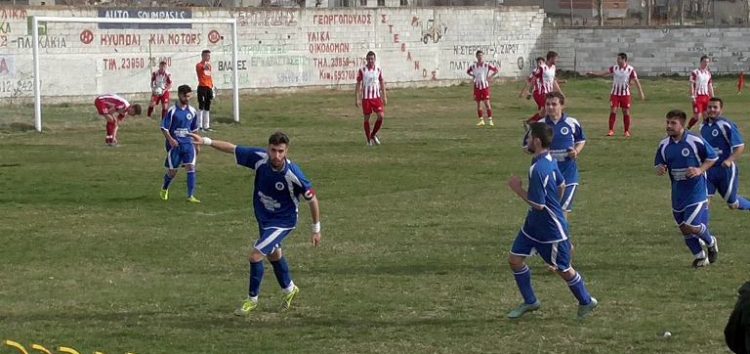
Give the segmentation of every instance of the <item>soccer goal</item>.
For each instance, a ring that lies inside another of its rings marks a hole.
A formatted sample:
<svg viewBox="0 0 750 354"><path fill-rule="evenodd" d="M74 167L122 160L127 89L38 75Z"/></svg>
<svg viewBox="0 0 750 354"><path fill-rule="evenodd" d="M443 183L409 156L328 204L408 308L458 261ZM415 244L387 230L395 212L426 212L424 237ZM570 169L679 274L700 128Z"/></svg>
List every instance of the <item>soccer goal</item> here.
<svg viewBox="0 0 750 354"><path fill-rule="evenodd" d="M32 16L30 20L32 29L33 65L33 85L35 128L41 133L43 120L42 103L42 82L49 89L47 78L43 78L40 63L43 57L40 46L40 24L44 31L41 35L46 35L50 29L48 25L54 23L73 23L96 24L99 29L93 31L84 26L73 28L67 27L58 29L62 31L80 33L81 48L77 54L65 54L65 57L79 55L81 64L74 68L56 63L48 63L59 71L70 70L71 72L58 75L63 77L67 74L79 74L75 79L69 76L69 81L65 83L57 83L54 89L58 91L69 92L78 96L91 96L91 103L96 95L108 93L146 94L150 92L146 75L150 75L154 65L154 54L151 47L171 45L180 64L176 66L170 65L174 81L173 90L178 84L189 83L195 88L195 65L199 60L201 49L220 47L219 41L224 39L216 30L205 33L181 34L170 34L168 30L170 26L202 24L202 31L206 32L206 25L231 25L231 44L222 46L222 51L212 51L212 61L222 58L231 47L231 62L223 59L226 79L221 83L231 83L233 111L233 120L239 123L239 90L238 70L233 70L238 60L238 45L237 22L235 18L192 18L188 19L81 17ZM142 29L126 29L119 34L111 34L110 26L125 25L162 26L166 30L146 32ZM86 77L80 73L85 72L93 76L111 75L115 78L113 83L102 84L95 79ZM90 82L95 87L74 87L73 82ZM173 59L169 53L161 48L161 58ZM90 55L86 54L87 47L93 45L97 50ZM129 89L119 90L118 82L124 86L131 85ZM137 88L134 83L130 83L130 75L139 82ZM96 73L90 67L93 62L96 67ZM99 42L95 41L97 37L94 31L99 32ZM214 84L220 88L227 88L218 85L214 76ZM148 59L143 57L148 47ZM179 69L179 79L174 79ZM57 58L61 58L58 48ZM111 24L104 27L100 24ZM122 75L119 71L127 72ZM70 89L64 85L71 85Z"/></svg>

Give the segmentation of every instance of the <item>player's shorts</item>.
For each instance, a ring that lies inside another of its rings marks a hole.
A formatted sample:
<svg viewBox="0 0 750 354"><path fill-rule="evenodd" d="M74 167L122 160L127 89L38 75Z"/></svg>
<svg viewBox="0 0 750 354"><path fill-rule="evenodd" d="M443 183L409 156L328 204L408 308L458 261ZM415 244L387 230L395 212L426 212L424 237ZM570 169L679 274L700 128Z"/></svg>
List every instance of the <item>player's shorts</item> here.
<svg viewBox="0 0 750 354"><path fill-rule="evenodd" d="M539 93L535 91L533 94L533 98L537 105L537 109L539 110L545 107L546 101L546 94L542 93Z"/></svg>
<svg viewBox="0 0 750 354"><path fill-rule="evenodd" d="M546 263L554 267L561 272L565 272L571 268L570 262L571 256L571 244L568 239L551 243L541 243L533 240L525 236L523 232L519 232L512 246L510 253L513 255L529 257L538 253L544 261Z"/></svg>
<svg viewBox="0 0 750 354"><path fill-rule="evenodd" d="M211 87L203 86L198 86L197 91L198 102L200 110L210 111L211 100L213 99L213 90Z"/></svg>
<svg viewBox="0 0 750 354"><path fill-rule="evenodd" d="M708 219L707 202L701 202L689 206L679 211L673 211L673 215L676 222L678 226L685 224L689 226L695 227L699 227L702 223L707 223Z"/></svg>
<svg viewBox="0 0 750 354"><path fill-rule="evenodd" d="M731 167L726 168L719 164L709 169L707 173L708 185L707 183L709 197L713 196L718 191L719 195L730 205L738 202L737 198L739 181L739 170L736 164L732 163Z"/></svg>
<svg viewBox="0 0 750 354"><path fill-rule="evenodd" d="M379 98L366 99L362 99L362 104L363 114L366 115L372 114L373 112L378 113L384 112L384 107L383 103L382 98L378 97Z"/></svg>
<svg viewBox="0 0 750 354"><path fill-rule="evenodd" d="M295 228L267 227L269 228L259 228L260 236L253 247L266 256L281 248L281 243Z"/></svg>
<svg viewBox="0 0 750 354"><path fill-rule="evenodd" d="M170 93L171 92L167 91L160 95L152 95L151 100L151 102L164 104L168 105L169 103L170 97Z"/></svg>
<svg viewBox="0 0 750 354"><path fill-rule="evenodd" d="M480 88L474 87L474 100L478 102L484 101L490 99L490 89L489 87L485 88Z"/></svg>
<svg viewBox="0 0 750 354"><path fill-rule="evenodd" d="M567 212L571 212L573 210L573 206L575 195L577 190L578 184L574 184L570 185L566 185L563 196L560 201L562 209Z"/></svg>
<svg viewBox="0 0 750 354"><path fill-rule="evenodd" d="M105 115L111 113L113 113L109 111L109 106L105 103L107 102L95 100L95 106L97 110L99 115Z"/></svg>
<svg viewBox="0 0 750 354"><path fill-rule="evenodd" d="M708 104L711 98L707 95L698 95L693 103L693 112L696 114L702 113L707 111Z"/></svg>
<svg viewBox="0 0 750 354"><path fill-rule="evenodd" d="M168 151L167 156L165 160L165 167L171 169L176 169L183 165L190 164L195 165L196 161L196 150L194 144L179 144L178 146L172 148Z"/></svg>
<svg viewBox="0 0 750 354"><path fill-rule="evenodd" d="M612 108L616 108L629 109L631 106L631 95L611 95L610 99L611 105Z"/></svg>

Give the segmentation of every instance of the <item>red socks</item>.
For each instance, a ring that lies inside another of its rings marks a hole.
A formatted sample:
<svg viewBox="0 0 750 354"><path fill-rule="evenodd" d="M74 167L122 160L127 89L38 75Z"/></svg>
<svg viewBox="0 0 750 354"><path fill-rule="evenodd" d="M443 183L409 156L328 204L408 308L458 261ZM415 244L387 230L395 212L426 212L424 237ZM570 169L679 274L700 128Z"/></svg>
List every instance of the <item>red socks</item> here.
<svg viewBox="0 0 750 354"><path fill-rule="evenodd" d="M612 131L614 130L614 126L616 121L616 113L610 113L609 120L609 130Z"/></svg>

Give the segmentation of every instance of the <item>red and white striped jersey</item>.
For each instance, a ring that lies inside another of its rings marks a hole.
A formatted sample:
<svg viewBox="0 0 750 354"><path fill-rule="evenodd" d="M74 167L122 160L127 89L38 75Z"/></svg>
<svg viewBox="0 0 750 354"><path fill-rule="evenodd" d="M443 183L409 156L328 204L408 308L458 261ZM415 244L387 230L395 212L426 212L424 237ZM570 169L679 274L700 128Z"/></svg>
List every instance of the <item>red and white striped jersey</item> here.
<svg viewBox="0 0 750 354"><path fill-rule="evenodd" d="M609 68L609 72L613 74L613 84L611 94L617 96L627 96L631 95L630 86L630 81L637 78L637 74L635 70L631 65L627 65L624 67L620 67L616 65Z"/></svg>
<svg viewBox="0 0 750 354"><path fill-rule="evenodd" d="M709 85L712 85L712 75L709 69L707 68L704 70L696 69L691 72L690 80L694 94L697 95L710 95Z"/></svg>
<svg viewBox="0 0 750 354"><path fill-rule="evenodd" d="M554 91L554 84L556 73L556 67L554 64L550 66L546 65L538 66L532 73L529 77L529 80L534 80L533 83L534 85L533 92L540 94L545 94Z"/></svg>
<svg viewBox="0 0 750 354"><path fill-rule="evenodd" d="M362 82L363 99L372 99L381 97L380 83L383 81L382 70L378 65L371 68L365 66L360 68L357 75L357 86Z"/></svg>
<svg viewBox="0 0 750 354"><path fill-rule="evenodd" d="M467 71L467 74L473 76L475 88L482 89L488 88L490 85L488 79L491 73L498 73L498 68L491 64L486 62L480 63L476 62L471 65Z"/></svg>
<svg viewBox="0 0 750 354"><path fill-rule="evenodd" d="M171 74L167 71L162 71L158 70L153 72L151 78L151 87L159 87L163 89L171 88L172 83Z"/></svg>
<svg viewBox="0 0 750 354"><path fill-rule="evenodd" d="M130 107L130 104L127 100L120 96L115 94L106 94L96 98L95 101L96 105L104 103L107 106L113 106L112 110L120 111L124 110Z"/></svg>

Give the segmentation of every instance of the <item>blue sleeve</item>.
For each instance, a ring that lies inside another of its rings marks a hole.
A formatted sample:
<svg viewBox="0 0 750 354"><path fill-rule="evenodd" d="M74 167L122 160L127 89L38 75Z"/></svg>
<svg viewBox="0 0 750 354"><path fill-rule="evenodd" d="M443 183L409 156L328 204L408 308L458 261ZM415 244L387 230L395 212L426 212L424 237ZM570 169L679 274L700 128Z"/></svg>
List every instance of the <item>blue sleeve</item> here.
<svg viewBox="0 0 750 354"><path fill-rule="evenodd" d="M295 164L291 164L290 169L294 175L298 180L293 183L294 189L294 193L296 196L300 196L308 200L312 199L314 192L312 187L312 183L308 180L300 168Z"/></svg>
<svg viewBox="0 0 750 354"><path fill-rule="evenodd" d="M577 123L577 127L576 132L574 135L574 143L577 144L586 140L586 138L583 130L581 125Z"/></svg>
<svg viewBox="0 0 750 354"><path fill-rule="evenodd" d="M237 164L251 169L255 169L257 162L267 157L267 153L264 149L244 146L237 146L235 150L235 155Z"/></svg>
<svg viewBox="0 0 750 354"><path fill-rule="evenodd" d="M543 206L546 204L545 195L546 193L543 178L539 172L535 167L530 173L529 180L529 185L527 193L527 197L529 201L534 204Z"/></svg>
<svg viewBox="0 0 750 354"><path fill-rule="evenodd" d="M718 156L712 146L706 142L706 141L701 138L701 144L699 148L699 153L701 159L701 163L707 160L717 160Z"/></svg>
<svg viewBox="0 0 750 354"><path fill-rule="evenodd" d="M174 113L174 109L170 109L167 113L162 120L161 129L163 129L169 131L169 130L171 126Z"/></svg>
<svg viewBox="0 0 750 354"><path fill-rule="evenodd" d="M732 147L732 151L734 148L739 146L744 145L744 140L739 130L736 125L737 124L732 124L731 126L731 130L728 132L729 136L729 140L730 146Z"/></svg>
<svg viewBox="0 0 750 354"><path fill-rule="evenodd" d="M667 163L662 155L662 145L661 143L657 149L654 162L654 166L663 165L667 166Z"/></svg>

